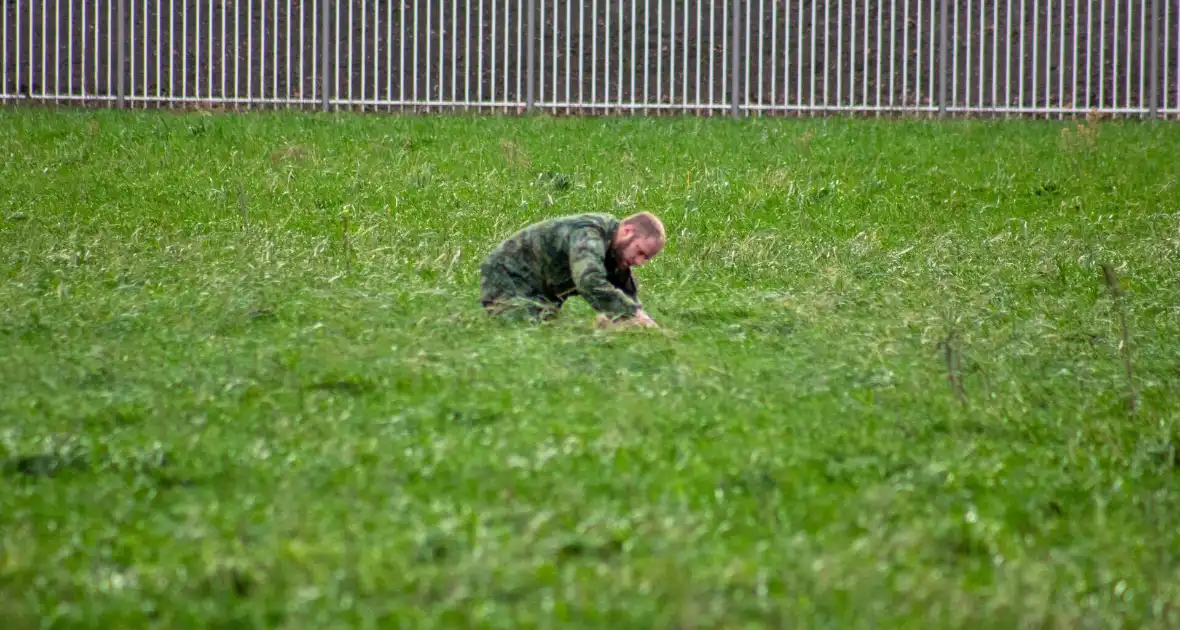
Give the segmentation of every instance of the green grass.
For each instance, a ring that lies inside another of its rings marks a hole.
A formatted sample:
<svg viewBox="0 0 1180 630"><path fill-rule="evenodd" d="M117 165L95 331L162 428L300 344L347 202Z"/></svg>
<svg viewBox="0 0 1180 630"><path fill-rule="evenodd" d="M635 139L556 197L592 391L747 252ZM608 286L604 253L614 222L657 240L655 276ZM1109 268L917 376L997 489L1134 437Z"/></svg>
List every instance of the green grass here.
<svg viewBox="0 0 1180 630"><path fill-rule="evenodd" d="M1081 136L1072 122L435 118L288 114L218 115L0 110L0 461L0 607L8 630L38 627L367 627L854 628L1165 628L1180 625L1180 261L1179 126L1110 121ZM502 238L535 219L587 210L626 214L650 209L667 222L669 247L638 273L642 300L663 330L594 331L592 310L576 299L553 325L533 327L490 321L478 307L478 262ZM1131 414L1117 305L1102 280L1102 264L1116 268L1123 287L1137 408ZM946 338L961 371L961 396L948 380Z"/></svg>

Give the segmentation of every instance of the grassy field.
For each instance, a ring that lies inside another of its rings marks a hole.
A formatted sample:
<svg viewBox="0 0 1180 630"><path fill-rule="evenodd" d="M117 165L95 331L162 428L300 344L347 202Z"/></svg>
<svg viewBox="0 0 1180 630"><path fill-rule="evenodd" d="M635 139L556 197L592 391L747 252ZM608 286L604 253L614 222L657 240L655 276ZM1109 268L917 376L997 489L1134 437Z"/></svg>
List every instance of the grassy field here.
<svg viewBox="0 0 1180 630"><path fill-rule="evenodd" d="M5 627L310 628L368 627L839 628L1162 628L1180 625L1180 170L1180 126L1132 123L759 120L411 118L282 114L228 115L0 110L0 516L0 609ZM534 327L490 321L478 307L478 262L502 238L535 219L585 210L627 214L644 209L662 216L671 237L666 251L638 272L642 299L662 330L595 331L586 303L575 300L556 323ZM1103 264L1117 274L1121 299L1104 283Z"/></svg>

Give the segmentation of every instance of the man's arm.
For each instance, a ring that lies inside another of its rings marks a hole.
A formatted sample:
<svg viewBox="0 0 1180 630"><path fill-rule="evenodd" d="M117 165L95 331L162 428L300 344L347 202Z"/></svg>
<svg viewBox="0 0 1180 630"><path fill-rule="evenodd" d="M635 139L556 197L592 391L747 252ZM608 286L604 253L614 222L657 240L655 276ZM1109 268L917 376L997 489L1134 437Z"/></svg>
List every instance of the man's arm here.
<svg viewBox="0 0 1180 630"><path fill-rule="evenodd" d="M601 237L593 230L586 229L573 232L569 243L571 274L580 295L598 312L612 317L631 316L640 311L641 306L636 299L628 295L610 282L603 262L605 258L606 246Z"/></svg>
<svg viewBox="0 0 1180 630"><path fill-rule="evenodd" d="M626 295L633 300L639 302L637 283L633 274L630 270L622 271L620 270L612 280L612 284L619 288Z"/></svg>

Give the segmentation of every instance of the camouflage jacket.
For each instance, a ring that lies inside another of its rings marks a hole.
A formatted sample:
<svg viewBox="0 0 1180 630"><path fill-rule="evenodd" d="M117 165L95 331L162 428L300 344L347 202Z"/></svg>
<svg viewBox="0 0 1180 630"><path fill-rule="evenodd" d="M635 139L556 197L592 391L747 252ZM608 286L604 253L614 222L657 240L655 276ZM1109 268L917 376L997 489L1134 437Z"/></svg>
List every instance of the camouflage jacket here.
<svg viewBox="0 0 1180 630"><path fill-rule="evenodd" d="M642 308L637 296L637 285L631 270L619 268L611 245L620 222L617 218L602 214L580 214L550 219L530 226L511 236L492 251L481 268L485 274L507 274L513 277L516 284L536 296L560 304L573 295L581 295L597 312L613 317L631 315Z"/></svg>

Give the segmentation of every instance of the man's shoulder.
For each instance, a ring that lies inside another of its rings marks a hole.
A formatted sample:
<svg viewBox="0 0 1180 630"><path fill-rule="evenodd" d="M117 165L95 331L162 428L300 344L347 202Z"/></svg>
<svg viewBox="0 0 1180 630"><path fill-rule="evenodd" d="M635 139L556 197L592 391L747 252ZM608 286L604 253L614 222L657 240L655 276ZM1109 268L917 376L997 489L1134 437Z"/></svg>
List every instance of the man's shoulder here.
<svg viewBox="0 0 1180 630"><path fill-rule="evenodd" d="M619 220L606 213L580 213L554 217L532 223L506 239L497 249L497 253L532 248L563 249L574 234L596 233L604 240L609 240L618 228Z"/></svg>
<svg viewBox="0 0 1180 630"><path fill-rule="evenodd" d="M589 229L599 231L606 235L612 233L617 227L619 223L618 219L608 214L602 213L579 213L553 218L545 221L540 224L544 229L560 231L571 232Z"/></svg>

